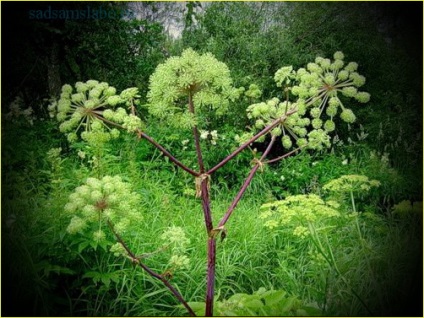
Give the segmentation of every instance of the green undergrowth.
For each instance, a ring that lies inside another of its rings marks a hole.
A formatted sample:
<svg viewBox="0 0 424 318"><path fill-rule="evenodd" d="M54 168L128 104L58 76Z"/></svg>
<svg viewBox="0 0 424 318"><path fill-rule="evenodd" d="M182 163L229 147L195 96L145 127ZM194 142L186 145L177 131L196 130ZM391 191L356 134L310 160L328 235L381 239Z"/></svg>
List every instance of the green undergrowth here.
<svg viewBox="0 0 424 318"><path fill-rule="evenodd" d="M328 228L324 239L331 248L343 279L334 270L311 246L311 242L304 238L293 236L284 231L267 230L259 216L260 205L275 198L270 194L264 197L256 191L262 186L257 182L238 205L233 218L226 226L227 236L218 246L216 288L217 301L229 304L241 294L253 295L257 290L281 290L290 298L301 300L305 305L311 304L327 315L347 315L368 314L363 305L352 293L352 288L357 291L374 313L390 313L394 310L405 310L392 302L396 297L402 305L407 301L406 296L414 282L409 273L417 273L419 247L416 243L420 232L406 234L413 224L403 220L386 220L370 211L359 218L362 234L366 240L365 247L360 244L353 224L348 216L322 226ZM70 219L60 214L74 185L70 184L47 196L32 197L32 201L13 199L8 210L26 222L15 222L10 215L4 226L9 235L4 242L4 258L10 261L9 276L20 288L15 296L33 304L36 311L44 314L99 315L170 315L183 314L170 294L160 283L137 269L124 257L116 257L108 251L110 246L83 246L80 241L64 232ZM132 225L125 238L137 254L150 254L144 262L161 273L167 272L167 251L161 251L160 235L169 227L182 227L190 242L187 251L189 262L187 269L170 272L172 282L189 302L203 302L206 248L204 242L206 234L199 200L189 195L182 195L173 186L174 172L168 171L166 180L156 172L147 168L134 175L122 175L131 182L141 198L140 212L144 220ZM216 219L224 214L234 193L213 190L211 207ZM231 310L220 305L222 313L230 314ZM371 267L365 262L367 258L371 263ZM78 168L71 173L79 174Z"/></svg>

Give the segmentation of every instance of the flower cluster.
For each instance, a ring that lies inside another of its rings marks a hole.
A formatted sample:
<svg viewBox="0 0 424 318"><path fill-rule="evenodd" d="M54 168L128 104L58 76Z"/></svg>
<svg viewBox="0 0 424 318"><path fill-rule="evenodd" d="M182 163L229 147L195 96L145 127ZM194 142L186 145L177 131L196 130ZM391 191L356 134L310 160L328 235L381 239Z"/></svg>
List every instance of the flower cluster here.
<svg viewBox="0 0 424 318"><path fill-rule="evenodd" d="M234 140L240 145L241 145L249 141L254 136L252 132L245 132L241 134L242 135L237 134L234 136ZM263 142L265 140L265 136L262 136L256 140L259 142Z"/></svg>
<svg viewBox="0 0 424 318"><path fill-rule="evenodd" d="M169 124L179 128L192 128L196 123L196 117L194 117L187 104L190 95L193 101L196 116L211 110L217 115L223 115L228 109L229 103L239 97L241 90L233 87L229 69L224 63L218 61L213 55L209 53L201 55L191 49L186 49L180 57L171 57L164 63L159 65L151 76L150 79L149 91L147 95L149 112L153 115L162 119L166 119Z"/></svg>
<svg viewBox="0 0 424 318"><path fill-rule="evenodd" d="M188 139L184 139L186 140L181 141L182 146L182 150L187 150L188 148L188 143L191 141Z"/></svg>
<svg viewBox="0 0 424 318"><path fill-rule="evenodd" d="M307 225L310 223L314 223L326 219L340 216L340 213L336 210L340 205L334 201L324 201L317 195L309 194L307 195L299 195L289 196L284 200L263 204L260 209L261 211L259 218L265 221L264 226L271 228L282 226L288 228L292 228L292 234L299 237L303 238L310 234Z"/></svg>
<svg viewBox="0 0 424 318"><path fill-rule="evenodd" d="M255 84L251 84L249 87L249 89L243 93L248 97L253 99L257 99L260 98L262 94L262 90Z"/></svg>
<svg viewBox="0 0 424 318"><path fill-rule="evenodd" d="M281 141L284 148L289 149L293 147L293 137L298 147L303 147L307 145L313 149L319 149L330 146L330 138L326 129L322 129L322 120L318 118L311 119L303 116L301 112L297 111L284 120L271 131L271 134L275 136L282 136ZM271 124L275 120L284 116L287 112L299 109L299 104L286 101L280 101L277 97L267 101L250 105L247 109L247 118L255 120L255 128L260 130ZM326 127L331 129L331 127Z"/></svg>
<svg viewBox="0 0 424 318"><path fill-rule="evenodd" d="M186 236L184 230L180 227L172 226L167 229L160 237L163 242L164 247L170 250L172 254L168 263L168 264L173 270L183 268L187 268L189 265L189 258L185 254L190 243L190 240Z"/></svg>
<svg viewBox="0 0 424 318"><path fill-rule="evenodd" d="M79 233L90 235L94 241L100 241L105 239L106 235L102 228L109 221L114 227L115 231L122 233L127 230L131 222L139 222L143 218L137 209L140 199L139 195L131 190L130 185L122 180L119 176L106 176L101 179L93 178L88 178L84 185L79 186L75 190L69 197L69 201L65 206L65 211L73 216L67 228L68 233L72 234Z"/></svg>
<svg viewBox="0 0 424 318"><path fill-rule="evenodd" d="M369 191L372 187L376 187L380 186L380 182L376 180L369 180L368 176L360 175L344 175L339 178L332 180L323 186L323 190L326 190L335 193L340 193L361 192L365 192Z"/></svg>
<svg viewBox="0 0 424 318"><path fill-rule="evenodd" d="M127 252L121 243L118 242L114 244L110 247L110 252L116 257L125 256L123 257L128 257L128 253Z"/></svg>
<svg viewBox="0 0 424 318"><path fill-rule="evenodd" d="M274 79L278 87L284 87L287 100L282 102L275 98L268 101L251 105L247 109L248 118L255 120L255 129L262 129L276 119L290 111L297 110L294 114L289 116L283 123L270 132L274 135L281 136L283 147L290 150L295 140L298 147L308 146L310 148L319 150L331 146L329 134L335 130L334 118L338 113L342 120L348 123L353 123L356 119L352 110L344 106L342 98L352 98L361 103L369 102L370 94L358 91L358 88L365 84L365 77L357 73L358 63L352 62L345 65L343 52L335 52L333 61L318 56L313 63L309 63L306 68L301 68L296 71L290 66L280 68L275 74ZM289 92L297 99L293 103L289 101Z"/></svg>
<svg viewBox="0 0 424 318"><path fill-rule="evenodd" d="M99 83L97 80L89 80L86 82L76 82L74 89L70 84L63 85L59 101L49 106L49 110L56 105L57 111L56 117L61 124L59 128L61 132L66 133L69 141L74 143L78 138L77 132L82 128L84 132L80 134L83 140L97 144L119 136L119 131L115 128L108 127L114 122L125 124L127 129L132 131L136 125L137 127L142 125L129 116L124 108L120 108L116 111L109 109L124 103L129 106L133 105L135 99L138 97L138 88L130 88L123 91L118 95L115 88L104 82Z"/></svg>
<svg viewBox="0 0 424 318"><path fill-rule="evenodd" d="M322 268L326 263L326 261L323 255L319 252L315 250L309 250L308 252L308 256L312 264L319 266Z"/></svg>
<svg viewBox="0 0 424 318"><path fill-rule="evenodd" d="M357 73L358 64L355 62L351 62L345 65L343 52L335 52L333 62L329 59L321 57L317 57L314 63L308 63L307 67L299 69L296 73L295 77L299 84L292 87L291 91L293 95L298 96L300 101L304 103L307 107L311 107L310 113L317 112L321 113L327 105L326 114L332 119L338 112L338 108L341 108L340 118L349 123L355 122L356 118L352 111L344 106L338 95L340 94L349 98L353 98L362 103L368 102L370 98L370 94L366 92L361 92L357 89L365 84L365 77Z"/></svg>
<svg viewBox="0 0 424 318"><path fill-rule="evenodd" d="M217 130L210 131L204 130L200 130L200 138L204 140L209 140L212 145L216 145L219 137L217 131Z"/></svg>
<svg viewBox="0 0 424 318"><path fill-rule="evenodd" d="M62 150L63 149L59 147L57 148L51 148L47 153L47 160L52 163L58 161L56 160L60 160L60 155Z"/></svg>

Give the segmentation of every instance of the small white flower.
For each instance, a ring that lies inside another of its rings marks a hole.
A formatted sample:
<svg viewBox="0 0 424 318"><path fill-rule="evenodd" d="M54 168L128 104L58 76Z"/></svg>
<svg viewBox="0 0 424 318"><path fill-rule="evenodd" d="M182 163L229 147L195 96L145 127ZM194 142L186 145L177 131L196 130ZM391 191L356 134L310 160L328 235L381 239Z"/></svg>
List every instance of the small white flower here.
<svg viewBox="0 0 424 318"><path fill-rule="evenodd" d="M213 139L217 139L218 137L217 131L215 130L214 130L210 132L210 134L212 138Z"/></svg>
<svg viewBox="0 0 424 318"><path fill-rule="evenodd" d="M200 138L203 139L207 139L209 134L209 132L205 130L201 130L200 133L201 133Z"/></svg>

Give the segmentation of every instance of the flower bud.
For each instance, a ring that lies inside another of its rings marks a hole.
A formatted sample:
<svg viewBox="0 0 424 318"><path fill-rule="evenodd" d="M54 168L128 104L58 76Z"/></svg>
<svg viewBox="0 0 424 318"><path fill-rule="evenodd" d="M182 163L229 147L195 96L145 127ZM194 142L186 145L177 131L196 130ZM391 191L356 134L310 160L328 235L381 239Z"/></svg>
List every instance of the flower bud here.
<svg viewBox="0 0 424 318"><path fill-rule="evenodd" d="M342 120L348 123L352 123L355 122L356 118L356 117L353 112L353 111L349 109L344 109L340 116L340 117Z"/></svg>
<svg viewBox="0 0 424 318"><path fill-rule="evenodd" d="M335 60L343 60L344 58L344 54L340 51L336 51L338 52L335 52L333 56Z"/></svg>
<svg viewBox="0 0 424 318"><path fill-rule="evenodd" d="M358 68L358 64L355 62L351 62L345 67L345 71L346 70L350 72L355 72Z"/></svg>
<svg viewBox="0 0 424 318"><path fill-rule="evenodd" d="M281 128L279 127L275 127L277 128L272 129L271 134L274 136L280 136L282 132Z"/></svg>
<svg viewBox="0 0 424 318"><path fill-rule="evenodd" d="M312 125L314 129L318 129L322 127L322 123L323 124L321 119L317 118L316 118L312 120Z"/></svg>
<svg viewBox="0 0 424 318"><path fill-rule="evenodd" d="M291 136L285 135L282 138L282 144L285 149L290 149L292 146L292 141L290 137Z"/></svg>
<svg viewBox="0 0 424 318"><path fill-rule="evenodd" d="M89 88L87 84L81 82L77 82L75 85L75 87L77 91L78 92L82 93L86 92Z"/></svg>
<svg viewBox="0 0 424 318"><path fill-rule="evenodd" d="M71 94L73 89L71 85L67 84L66 84L62 86L62 88L61 92L67 96L71 96L69 95Z"/></svg>
<svg viewBox="0 0 424 318"><path fill-rule="evenodd" d="M101 90L94 88L91 91L90 89L89 96L91 98L99 98L102 92Z"/></svg>
<svg viewBox="0 0 424 318"><path fill-rule="evenodd" d="M86 83L86 84L90 89L93 88L99 84L100 83L96 80L88 80Z"/></svg>
<svg viewBox="0 0 424 318"><path fill-rule="evenodd" d="M107 103L111 106L115 106L120 103L122 103L122 100L120 96L114 95L113 96L109 96L106 101L107 101Z"/></svg>
<svg viewBox="0 0 424 318"><path fill-rule="evenodd" d="M334 131L335 129L335 123L331 120L327 120L324 125L324 127L325 131L330 132Z"/></svg>
<svg viewBox="0 0 424 318"><path fill-rule="evenodd" d="M345 70L341 70L337 75L337 78L342 81L344 81L348 79L349 77L349 72Z"/></svg>
<svg viewBox="0 0 424 318"><path fill-rule="evenodd" d="M357 94L357 90L356 88L352 86L347 86L349 87L343 87L342 91L341 91L344 96L349 97L353 97Z"/></svg>
<svg viewBox="0 0 424 318"><path fill-rule="evenodd" d="M359 92L355 95L355 99L359 102L362 103L367 103L370 99L370 94L366 92Z"/></svg>
<svg viewBox="0 0 424 318"><path fill-rule="evenodd" d="M116 88L111 86L107 88L104 91L104 95L108 97L114 96L116 93Z"/></svg>
<svg viewBox="0 0 424 318"><path fill-rule="evenodd" d="M315 107L310 110L310 114L313 118L317 118L319 117L321 112L319 107Z"/></svg>

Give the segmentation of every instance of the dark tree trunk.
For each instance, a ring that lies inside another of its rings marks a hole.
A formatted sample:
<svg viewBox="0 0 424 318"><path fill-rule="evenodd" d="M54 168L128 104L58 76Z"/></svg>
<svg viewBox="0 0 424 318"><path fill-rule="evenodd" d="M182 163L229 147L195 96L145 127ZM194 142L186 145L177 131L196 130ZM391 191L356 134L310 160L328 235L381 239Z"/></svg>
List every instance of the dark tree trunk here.
<svg viewBox="0 0 424 318"><path fill-rule="evenodd" d="M48 63L47 64L48 92L50 96L55 96L59 95L61 88L60 66L59 51L59 46L57 42L53 42L49 54L47 58Z"/></svg>

